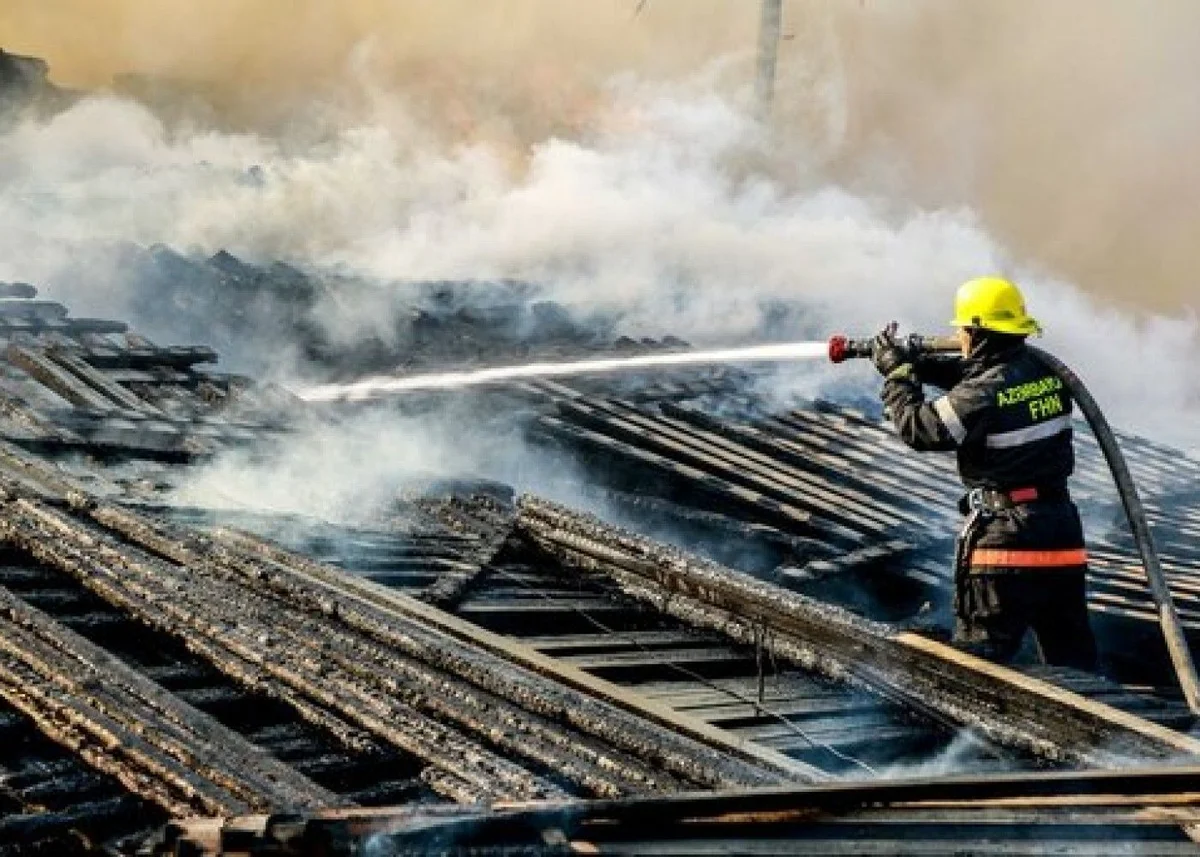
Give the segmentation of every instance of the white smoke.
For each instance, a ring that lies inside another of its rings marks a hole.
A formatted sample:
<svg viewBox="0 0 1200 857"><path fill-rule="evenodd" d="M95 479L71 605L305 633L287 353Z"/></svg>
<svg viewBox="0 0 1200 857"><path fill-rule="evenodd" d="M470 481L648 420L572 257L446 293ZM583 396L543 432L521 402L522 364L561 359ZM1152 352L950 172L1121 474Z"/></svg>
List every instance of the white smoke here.
<svg viewBox="0 0 1200 857"><path fill-rule="evenodd" d="M959 731L943 746L928 758L886 766L878 771L878 777L889 779L920 778L932 778L979 772L980 758L989 752L989 743L965 729ZM989 764L989 771L1009 770L1016 767L1014 763L996 760Z"/></svg>
<svg viewBox="0 0 1200 857"><path fill-rule="evenodd" d="M120 283L55 280L67 262L97 245L123 240L211 252L223 248L252 259L278 258L390 280L515 278L543 284L555 298L575 306L621 308L633 334L673 332L704 341L738 343L760 327L764 299L810 300L847 328L895 316L918 323L940 322L947 291L965 276L997 266L997 252L968 211L893 211L887 205L823 184L815 173L784 184L752 168L765 143L760 130L733 101L691 88L615 87L610 121L583 140L547 139L533 147L526 162L514 167L483 144L442 152L426 148L394 104L385 123L345 130L327 145L295 153L279 143L249 136L174 133L132 102L93 98L42 124L27 123L0 140L0 276L50 283L82 312L122 306ZM339 324L350 330L377 325L381 304L338 309Z"/></svg>
<svg viewBox="0 0 1200 857"><path fill-rule="evenodd" d="M77 313L137 319L143 295L125 287L113 270L80 268L97 249L122 240L211 253L223 248L253 260L281 259L318 269L337 269L381 281L512 278L536 283L569 308L620 310L628 334L681 336L698 344L739 345L761 335L771 301L806 303L810 312L792 340L836 332L866 335L893 318L909 330L944 331L955 286L969 276L1003 270L1020 278L1049 334L1041 345L1060 354L1091 386L1115 425L1194 448L1200 446L1198 383L1181 357L1195 352L1197 325L1194 316L1134 318L1099 304L1080 289L1010 258L967 208L928 210L894 199L857 194L828 180L817 154L784 170L769 164L775 143L752 118L739 94L722 94L719 66L687 81L653 85L622 78L609 87L609 105L583 135L544 138L519 159L484 142L438 149L397 99L380 98L378 115L312 144L170 127L133 102L100 95L49 119L26 121L0 137L0 277L44 284ZM468 453L439 427L398 423L373 425L362 434L380 439L363 451L330 452L330 436L306 437L262 467L240 460L221 461L205 476L213 490L260 498L266 507L330 506L374 496L416 470L453 468L464 461L497 460L498 451ZM375 330L394 302L385 288L378 299L327 308L338 339ZM813 368L799 365L781 372L782 387L809 389L833 381L868 387L876 382L867 367ZM330 471L315 479L308 467L319 458ZM828 128L820 130L815 148L827 145Z"/></svg>
<svg viewBox="0 0 1200 857"><path fill-rule="evenodd" d="M356 524L385 519L394 500L422 495L426 489L461 480L470 485L482 480L516 486L585 510L598 511L602 500L584 493L585 479L573 460L524 443L517 426L502 416L459 402L449 402L446 407L421 414L400 415L382 408L361 411L353 419L309 424L286 441L263 449L230 451L194 471L172 493L172 501L184 506L215 510L250 511L300 515L337 523Z"/></svg>

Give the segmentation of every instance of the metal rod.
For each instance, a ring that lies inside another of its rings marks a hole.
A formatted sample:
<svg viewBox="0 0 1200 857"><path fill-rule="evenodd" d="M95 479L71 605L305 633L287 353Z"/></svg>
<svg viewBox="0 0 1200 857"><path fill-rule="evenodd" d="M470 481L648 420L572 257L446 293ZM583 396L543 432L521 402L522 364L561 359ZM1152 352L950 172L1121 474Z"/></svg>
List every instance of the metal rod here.
<svg viewBox="0 0 1200 857"><path fill-rule="evenodd" d="M782 10L782 0L762 0L757 65L756 94L757 103L761 119L769 118L773 101L778 58L778 47L781 36Z"/></svg>

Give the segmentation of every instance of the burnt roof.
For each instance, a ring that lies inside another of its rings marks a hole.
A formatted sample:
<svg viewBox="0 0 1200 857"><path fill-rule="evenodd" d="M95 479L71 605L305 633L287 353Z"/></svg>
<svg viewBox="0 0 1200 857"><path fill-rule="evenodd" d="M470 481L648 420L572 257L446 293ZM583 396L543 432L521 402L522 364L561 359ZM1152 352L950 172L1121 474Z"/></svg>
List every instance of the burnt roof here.
<svg viewBox="0 0 1200 857"><path fill-rule="evenodd" d="M1102 677L1038 667L993 668L899 627L914 620L934 625L947 599L955 481L945 460L910 455L873 416L821 401L782 410L752 395L751 376L731 369L502 386L477 395L479 409L510 408L530 443L582 466L589 483L577 488L603 519L465 477L398 500L380 517L355 525L249 510L235 512L171 506L161 491L193 464L235 448L271 446L309 420L354 419L318 410L279 387L223 371L209 346L158 345L118 322L80 318L22 283L0 287L0 529L6 561L0 565L0 696L9 740L0 762L12 775L0 840L78 845L135 838L166 816L288 812L265 826L231 822L255 848L274 838L299 855L335 827L348 849L357 837L385 835L401 847L439 825L479 847L546 845L549 817L447 805L539 800L568 801L566 833L616 850L679 849L700 837L725 846L806 836L824 847L854 827L856 848L884 849L900 824L971 851L995 825L988 788L964 785L958 802L932 791L870 792L879 778L966 770L1015 773L1005 784L1030 812L1007 817L1004 837L1067 841L1083 853L1099 829L1037 800L1075 795L1086 786L1038 774L1154 760L1166 768L1200 747L1159 651L1154 618L1094 445L1082 434L1076 492L1094 524L1091 607L1110 656ZM1164 562L1189 635L1199 630L1196 478L1200 462L1143 439L1121 439L1162 536ZM511 325L537 298L508 286L486 312L437 297L422 366L459 362L464 328L479 342L521 342ZM1090 820L1100 813L1123 847L1184 847L1187 832L1175 821L1149 821L1138 808L1181 799L1170 770L1140 780L1144 801L1076 800ZM713 821L627 826L615 837L604 820L644 818L650 800L705 792L788 795L779 815L728 822L722 803L707 805ZM220 825L176 827L159 848L211 848ZM276 274L221 256L211 264L249 289ZM557 347L578 354L623 344L564 335ZM346 807L393 806L350 830ZM852 799L819 784L846 779L862 783ZM806 823L810 804L838 821ZM930 842L914 834L900 850L918 851ZM680 347L677 341L646 341L631 348Z"/></svg>

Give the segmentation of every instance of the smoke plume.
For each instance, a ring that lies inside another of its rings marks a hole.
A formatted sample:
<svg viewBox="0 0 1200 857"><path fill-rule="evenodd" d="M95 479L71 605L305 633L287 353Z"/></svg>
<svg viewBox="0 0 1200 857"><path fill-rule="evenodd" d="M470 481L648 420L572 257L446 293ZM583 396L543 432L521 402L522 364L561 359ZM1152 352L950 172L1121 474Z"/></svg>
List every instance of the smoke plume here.
<svg viewBox="0 0 1200 857"><path fill-rule="evenodd" d="M1200 391L1182 359L1196 351L1195 231L1200 113L1189 93L1200 62L1200 7L1184 0L1161 0L1153 14L1114 0L786 2L777 104L770 128L757 121L751 97L757 9L743 0L437 2L225 0L200 5L173 0L9 0L0 11L0 38L6 48L47 57L57 82L101 90L57 116L26 120L0 136L0 278L44 283L77 312L137 319L147 299L101 251L124 240L334 270L378 282L379 301L363 296L320 312L344 339L375 329L403 283L418 279L520 279L582 313L600 307L621 311L626 332L722 345L872 331L893 317L910 329L943 330L953 288L966 277L998 270L1019 277L1049 334L1044 343L1081 371L1116 424L1200 448ZM393 482L425 460L411 453L438 427L409 436L378 430L389 442L336 468L346 486ZM866 367L816 370L799 365L782 373L781 389L875 383ZM779 305L805 305L792 330L777 328ZM281 482L277 497L293 503L297 493Z"/></svg>
<svg viewBox="0 0 1200 857"><path fill-rule="evenodd" d="M982 0L966 4L947 0L788 0L781 62L776 153L779 163L809 162L818 154L841 182L933 207L968 205L979 211L986 228L1018 256L1104 296L1155 309L1195 308L1200 292L1194 283L1200 168L1189 154L1200 142L1200 110L1188 86L1200 70L1200 7L1188 0L1162 0L1149 10L1120 0ZM731 79L748 80L755 39L757 4L733 0L604 0L567 4L544 0L406 2L291 0L223 0L199 5L181 0L9 0L0 11L0 38L11 48L45 56L64 84L97 87L132 72L161 87L203 96L229 125L252 126L286 118L295 125L333 107L377 110L364 85L403 96L425 125L465 141L489 141L511 155L554 134L587 134L608 105L604 89L612 77L628 73L642 80L679 79L717 58L733 64Z"/></svg>

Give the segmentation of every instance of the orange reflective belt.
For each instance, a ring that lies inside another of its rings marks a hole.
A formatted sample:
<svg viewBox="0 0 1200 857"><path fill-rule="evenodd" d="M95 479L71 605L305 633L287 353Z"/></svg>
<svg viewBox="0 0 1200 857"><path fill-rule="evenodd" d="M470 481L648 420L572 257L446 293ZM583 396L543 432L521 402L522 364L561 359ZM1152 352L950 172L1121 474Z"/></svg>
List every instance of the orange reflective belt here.
<svg viewBox="0 0 1200 857"><path fill-rule="evenodd" d="M971 566L1000 567L1060 567L1085 565L1088 559L1086 548L1041 551L1033 550L976 549L971 553Z"/></svg>

